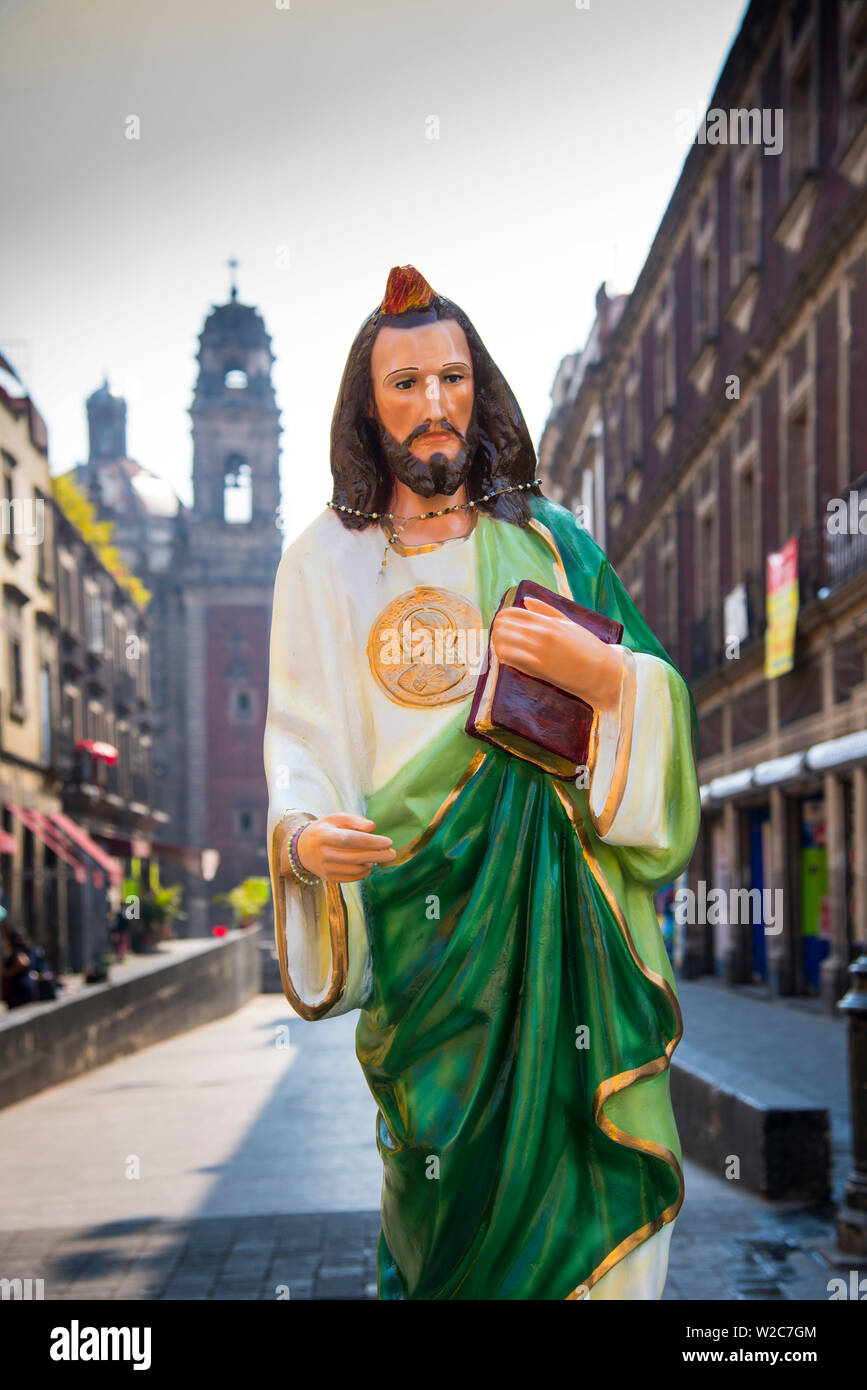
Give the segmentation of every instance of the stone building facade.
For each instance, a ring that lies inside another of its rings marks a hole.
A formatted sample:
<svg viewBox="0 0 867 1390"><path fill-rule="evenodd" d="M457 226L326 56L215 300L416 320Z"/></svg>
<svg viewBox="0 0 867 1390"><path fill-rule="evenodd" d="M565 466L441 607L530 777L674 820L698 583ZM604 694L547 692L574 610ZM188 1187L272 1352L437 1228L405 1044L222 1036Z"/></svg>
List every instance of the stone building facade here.
<svg viewBox="0 0 867 1390"><path fill-rule="evenodd" d="M693 920L687 925L687 971L723 973L731 984L763 980L777 993L821 994L829 1009L844 991L849 960L867 938L867 126L867 6L847 0L797 0L783 5L757 0L749 7L638 280L612 331L603 331L612 306L603 294L597 306L597 347L575 387L553 408L539 451L550 495L575 508L602 489L605 530L599 537L631 593L693 687L700 719L699 767L704 818L689 877L696 892L723 889L726 920ZM765 675L767 557L797 543L800 604L792 669L772 679ZM756 920L756 888L782 905L781 914ZM849 520L843 531L829 520L844 502Z"/></svg>
<svg viewBox="0 0 867 1390"><path fill-rule="evenodd" d="M10 926L26 930L44 941L48 925L57 910L57 879L52 875L54 856L34 829L30 811L46 816L61 809L60 797L48 778L53 752L52 696L58 681L58 646L55 615L53 514L49 476L47 432L44 421L10 363L0 357L0 458L2 462L2 529L0 533L0 583L2 587L2 631L0 635L0 883Z"/></svg>
<svg viewBox="0 0 867 1390"><path fill-rule="evenodd" d="M118 910L127 857L147 844L166 819L152 805L150 758L151 732L147 624L137 604L58 504L49 477L47 433L41 415L8 362L0 358L0 440L2 444L4 523L0 575L3 587L3 640L0 646L0 873L8 921L39 945L56 971L80 971L108 947L109 914Z"/></svg>

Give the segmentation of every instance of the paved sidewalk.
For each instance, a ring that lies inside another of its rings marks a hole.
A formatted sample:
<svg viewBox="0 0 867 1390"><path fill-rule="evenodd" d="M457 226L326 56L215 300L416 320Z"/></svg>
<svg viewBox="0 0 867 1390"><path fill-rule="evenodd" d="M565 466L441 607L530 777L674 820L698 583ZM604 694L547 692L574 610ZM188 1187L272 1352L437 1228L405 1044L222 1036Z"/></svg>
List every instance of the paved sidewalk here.
<svg viewBox="0 0 867 1390"><path fill-rule="evenodd" d="M375 1108L354 1054L354 1016L310 1024L296 1019L280 996L261 995L235 1014L95 1070L6 1109L0 1129L0 1278L44 1278L46 1299L242 1299L375 1298L375 1259L381 1167L374 1140ZM828 1211L809 1212L769 1203L687 1162L685 1203L674 1230L666 1300L826 1299L830 1270L816 1248L832 1236ZM726 1010L707 997L715 987L690 984L683 992L684 1011L693 1041L700 1030L689 1016L705 1019L703 1039L712 1042L712 1018L723 1027ZM765 1027L762 1014L752 1019L754 1045ZM775 1007L745 1000L754 1011ZM731 1042L731 1020L721 1045Z"/></svg>

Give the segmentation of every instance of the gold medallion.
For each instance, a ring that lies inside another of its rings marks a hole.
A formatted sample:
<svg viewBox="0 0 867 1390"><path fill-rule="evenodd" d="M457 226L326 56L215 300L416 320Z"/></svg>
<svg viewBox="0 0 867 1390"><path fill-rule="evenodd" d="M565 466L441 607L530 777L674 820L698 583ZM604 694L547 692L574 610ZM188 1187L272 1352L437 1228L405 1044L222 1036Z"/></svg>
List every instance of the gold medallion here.
<svg viewBox="0 0 867 1390"><path fill-rule="evenodd" d="M419 586L398 596L382 610L371 627L367 647L368 658L373 676L388 697L398 704L425 707L457 702L467 697L475 688L485 648L486 631L479 610L460 593L431 586Z"/></svg>

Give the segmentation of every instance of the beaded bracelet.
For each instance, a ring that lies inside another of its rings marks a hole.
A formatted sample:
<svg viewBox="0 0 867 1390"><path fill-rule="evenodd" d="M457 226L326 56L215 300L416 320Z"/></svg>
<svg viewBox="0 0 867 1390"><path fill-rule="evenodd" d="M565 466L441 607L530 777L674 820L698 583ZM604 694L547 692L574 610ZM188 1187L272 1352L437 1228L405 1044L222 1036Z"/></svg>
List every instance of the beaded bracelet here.
<svg viewBox="0 0 867 1390"><path fill-rule="evenodd" d="M296 828L290 839L288 849L288 857L290 868L296 880L304 885L314 885L319 882L318 876L312 876L305 874L303 867L298 859L296 846L299 836L306 827L306 822Z"/></svg>

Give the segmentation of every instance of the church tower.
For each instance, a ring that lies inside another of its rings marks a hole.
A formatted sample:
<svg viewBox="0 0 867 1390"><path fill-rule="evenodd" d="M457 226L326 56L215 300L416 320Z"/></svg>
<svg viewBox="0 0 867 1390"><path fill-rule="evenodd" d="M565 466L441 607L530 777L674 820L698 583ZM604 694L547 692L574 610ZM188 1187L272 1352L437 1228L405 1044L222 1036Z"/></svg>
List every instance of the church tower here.
<svg viewBox="0 0 867 1390"><path fill-rule="evenodd" d="M240 303L233 278L229 302L212 308L199 339L198 374L191 411L193 443L193 506L186 518L186 542L176 584L184 615L173 637L175 671L182 682L183 724L178 743L185 765L184 841L188 846L217 849L221 855L217 876L209 883L191 878L186 885L187 934L198 935L229 919L226 908L212 905L211 895L227 891L249 876L267 876L266 836L267 792L263 763L263 739L267 707L270 622L274 581L281 554L279 460L279 415L270 373L274 357L263 319L254 307Z"/></svg>

